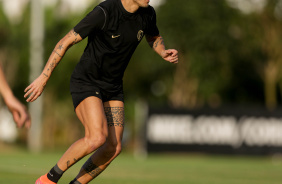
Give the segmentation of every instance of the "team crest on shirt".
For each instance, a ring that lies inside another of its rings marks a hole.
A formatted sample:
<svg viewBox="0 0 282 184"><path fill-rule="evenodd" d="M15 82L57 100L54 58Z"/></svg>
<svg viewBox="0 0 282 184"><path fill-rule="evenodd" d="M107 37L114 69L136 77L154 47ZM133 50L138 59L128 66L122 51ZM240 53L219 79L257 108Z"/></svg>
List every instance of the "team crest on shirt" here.
<svg viewBox="0 0 282 184"><path fill-rule="evenodd" d="M137 37L138 41L141 41L142 37L143 39L144 34L143 30L139 30L137 34Z"/></svg>

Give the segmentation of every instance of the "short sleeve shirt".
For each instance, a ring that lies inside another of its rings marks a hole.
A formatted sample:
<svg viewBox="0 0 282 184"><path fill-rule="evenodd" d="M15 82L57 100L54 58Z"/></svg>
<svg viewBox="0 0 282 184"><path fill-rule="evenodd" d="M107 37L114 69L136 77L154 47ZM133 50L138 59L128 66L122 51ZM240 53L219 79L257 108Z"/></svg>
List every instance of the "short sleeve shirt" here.
<svg viewBox="0 0 282 184"><path fill-rule="evenodd" d="M111 92L117 90L122 87L122 79L126 68L136 48L142 39L144 35L157 36L160 34L156 24L156 15L154 9L150 6L146 8L140 8L134 13L130 13L125 10L120 0L106 0L97 6L84 18L74 27L74 31L84 38L88 37L88 43L81 58L72 75L71 80L77 82L82 83L88 86L95 85ZM75 92L75 90L71 86L71 91Z"/></svg>

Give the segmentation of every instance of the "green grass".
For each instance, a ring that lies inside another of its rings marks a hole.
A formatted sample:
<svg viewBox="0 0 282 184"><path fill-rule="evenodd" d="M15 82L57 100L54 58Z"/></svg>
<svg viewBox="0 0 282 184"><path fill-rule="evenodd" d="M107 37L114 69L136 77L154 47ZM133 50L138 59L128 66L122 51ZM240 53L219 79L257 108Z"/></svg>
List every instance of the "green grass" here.
<svg viewBox="0 0 282 184"><path fill-rule="evenodd" d="M243 157L196 155L186 154L177 155L161 154L152 154L145 160L136 160L131 154L123 153L109 166L109 168L91 183L112 184L282 184L282 161L281 157L276 158L266 157ZM56 162L60 157L63 152L55 153L50 153L32 154L22 150L6 151L0 150L0 184L32 184L41 175L47 172ZM76 175L83 163L84 159L65 173L58 184L68 184Z"/></svg>

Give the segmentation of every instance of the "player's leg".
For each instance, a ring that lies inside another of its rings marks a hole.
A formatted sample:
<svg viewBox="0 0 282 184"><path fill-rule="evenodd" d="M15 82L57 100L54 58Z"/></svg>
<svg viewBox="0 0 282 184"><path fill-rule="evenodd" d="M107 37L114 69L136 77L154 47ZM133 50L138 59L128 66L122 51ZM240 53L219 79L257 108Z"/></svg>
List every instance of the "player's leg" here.
<svg viewBox="0 0 282 184"><path fill-rule="evenodd" d="M76 109L76 113L79 119L85 127L85 136L77 141L69 148L58 162L58 166L63 170L66 170L78 160L87 155L91 153L104 144L108 135L107 125L107 121L106 119L102 102L99 98L95 97L88 97L78 105Z"/></svg>
<svg viewBox="0 0 282 184"><path fill-rule="evenodd" d="M70 184L84 184L89 182L99 175L100 173L104 171L109 164L113 161L113 159L117 157L121 151L122 146L121 145L123 133L124 125L124 103L121 101L111 101L104 103L105 112L107 119L108 123L108 137L105 144L98 149L85 163L76 177Z"/></svg>
<svg viewBox="0 0 282 184"><path fill-rule="evenodd" d="M54 183L50 182L51 184L56 183L60 177L63 173L65 171L79 160L85 156L91 153L104 144L106 140L108 133L107 126L107 122L102 101L99 98L91 96L82 101L76 108L76 113L79 119L85 127L85 136L74 143L73 143L60 159L55 167L51 169L51 170L45 177L44 181L47 183L46 177Z"/></svg>

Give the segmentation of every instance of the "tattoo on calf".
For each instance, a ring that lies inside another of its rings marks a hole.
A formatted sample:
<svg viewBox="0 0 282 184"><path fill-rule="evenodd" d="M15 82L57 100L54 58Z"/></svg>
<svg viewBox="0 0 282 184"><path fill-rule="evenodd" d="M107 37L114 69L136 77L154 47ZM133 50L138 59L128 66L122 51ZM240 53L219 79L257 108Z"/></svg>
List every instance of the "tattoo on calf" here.
<svg viewBox="0 0 282 184"><path fill-rule="evenodd" d="M94 178L100 174L103 170L101 169L96 165L92 162L91 158L89 158L85 163L82 168L84 169L86 173L87 173L92 177Z"/></svg>
<svg viewBox="0 0 282 184"><path fill-rule="evenodd" d="M107 123L109 127L114 126L120 127L124 127L124 108L122 107L105 107L104 110L105 110L105 114L107 119Z"/></svg>
<svg viewBox="0 0 282 184"><path fill-rule="evenodd" d="M71 161L69 160L66 162L67 166L67 168L71 167L74 163L78 162L80 159L73 158L73 163L69 162Z"/></svg>
<svg viewBox="0 0 282 184"><path fill-rule="evenodd" d="M68 160L66 164L67 164L67 168L71 167L70 166L70 161Z"/></svg>

